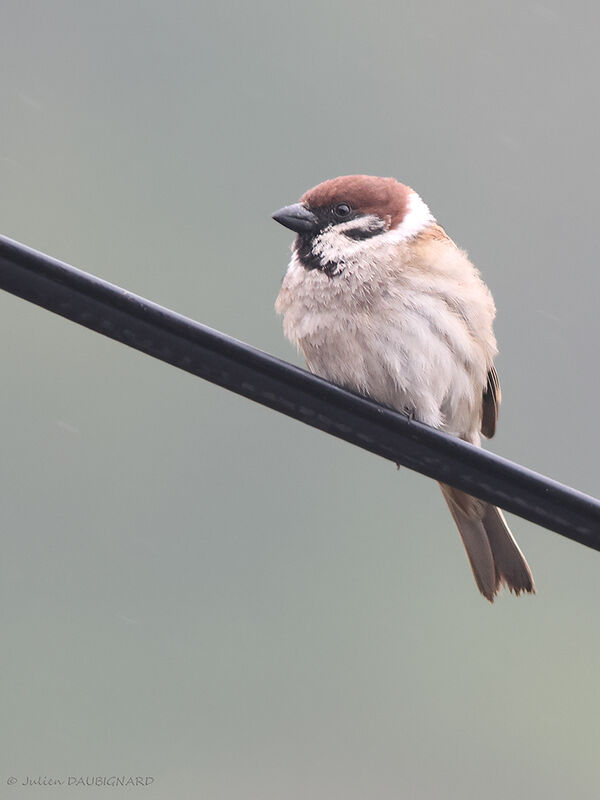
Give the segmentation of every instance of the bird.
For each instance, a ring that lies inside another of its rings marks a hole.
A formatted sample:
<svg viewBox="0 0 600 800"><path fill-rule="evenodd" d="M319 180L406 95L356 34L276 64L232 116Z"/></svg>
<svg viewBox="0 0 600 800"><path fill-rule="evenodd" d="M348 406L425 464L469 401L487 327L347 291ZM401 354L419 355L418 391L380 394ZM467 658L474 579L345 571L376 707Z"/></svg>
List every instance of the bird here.
<svg viewBox="0 0 600 800"><path fill-rule="evenodd" d="M502 392L493 360L498 352L493 327L496 310L492 295L475 266L438 223L418 193L394 178L355 174L328 179L304 193L298 202L281 208L272 215L274 220L296 233L291 258L275 304L276 313L282 315L284 335L300 350L311 373L408 415L425 424L481 447L481 435L491 439L496 429ZM536 592L532 572L499 508L440 482L442 493L460 534L477 586L491 603L503 585L516 594Z"/></svg>

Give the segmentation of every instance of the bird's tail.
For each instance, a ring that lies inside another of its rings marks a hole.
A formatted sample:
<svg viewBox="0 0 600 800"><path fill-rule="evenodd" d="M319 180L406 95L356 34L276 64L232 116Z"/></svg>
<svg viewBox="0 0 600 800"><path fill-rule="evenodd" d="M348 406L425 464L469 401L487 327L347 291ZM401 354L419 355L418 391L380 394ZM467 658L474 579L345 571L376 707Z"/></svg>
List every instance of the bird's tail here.
<svg viewBox="0 0 600 800"><path fill-rule="evenodd" d="M522 592L535 593L535 588L532 574L527 562L509 529L502 512L496 507L472 497L444 484L440 484L443 494L460 533L477 585L483 595L491 602L503 583L518 596Z"/></svg>

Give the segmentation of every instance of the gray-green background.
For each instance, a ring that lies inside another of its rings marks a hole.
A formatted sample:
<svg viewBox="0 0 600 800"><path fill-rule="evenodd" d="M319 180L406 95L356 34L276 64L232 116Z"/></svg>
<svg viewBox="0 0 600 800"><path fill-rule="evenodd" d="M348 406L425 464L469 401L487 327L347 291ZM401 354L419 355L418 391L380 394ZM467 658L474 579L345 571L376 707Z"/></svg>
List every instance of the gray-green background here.
<svg viewBox="0 0 600 800"><path fill-rule="evenodd" d="M600 719L599 554L513 517L512 526L533 567L539 592L534 599L502 596L492 608L478 595L454 526L434 483L102 338L10 296L1 295L0 798L100 797L301 799L573 797L598 800ZM270 213L322 179L353 171L395 176L418 189L452 237L468 250L495 294L504 404L493 450L588 492L598 493L598 248L598 75L600 60L597 8L587 2L257 2L247 3L4 1L0 10L0 231L284 358L298 360L283 338L273 307L292 236L270 220ZM152 775L149 789L25 788L18 783L32 777Z"/></svg>

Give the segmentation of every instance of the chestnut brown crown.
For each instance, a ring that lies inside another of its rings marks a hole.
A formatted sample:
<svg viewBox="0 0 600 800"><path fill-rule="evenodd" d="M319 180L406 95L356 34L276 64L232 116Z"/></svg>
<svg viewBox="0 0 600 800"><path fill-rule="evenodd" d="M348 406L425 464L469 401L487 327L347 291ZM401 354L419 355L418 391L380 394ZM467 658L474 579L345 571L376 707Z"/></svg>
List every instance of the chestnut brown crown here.
<svg viewBox="0 0 600 800"><path fill-rule="evenodd" d="M408 199L411 189L393 178L387 177L378 177L358 174L338 177L324 182L310 189L300 198L300 202L310 209L316 209L326 207L334 207L346 204L355 212L361 214L375 214L384 219L389 220L389 227L393 229L402 222L408 207Z"/></svg>

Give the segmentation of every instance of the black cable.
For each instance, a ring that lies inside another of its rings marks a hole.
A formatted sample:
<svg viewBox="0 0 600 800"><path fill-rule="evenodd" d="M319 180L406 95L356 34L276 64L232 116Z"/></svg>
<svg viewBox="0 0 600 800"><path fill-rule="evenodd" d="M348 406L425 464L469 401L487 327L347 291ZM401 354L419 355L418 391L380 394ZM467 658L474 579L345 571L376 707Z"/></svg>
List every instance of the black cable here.
<svg viewBox="0 0 600 800"><path fill-rule="evenodd" d="M388 459L474 495L600 551L600 501L565 486L514 463L473 446L331 384L296 367L111 284L0 235L0 288L86 327Z"/></svg>

